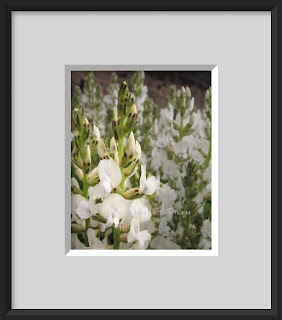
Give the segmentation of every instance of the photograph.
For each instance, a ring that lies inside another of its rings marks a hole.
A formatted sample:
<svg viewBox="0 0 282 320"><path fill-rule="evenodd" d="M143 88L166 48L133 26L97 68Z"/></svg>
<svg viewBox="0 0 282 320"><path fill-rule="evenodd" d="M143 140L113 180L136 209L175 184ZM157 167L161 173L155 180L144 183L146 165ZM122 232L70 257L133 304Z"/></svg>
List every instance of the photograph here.
<svg viewBox="0 0 282 320"><path fill-rule="evenodd" d="M211 71L104 71L90 70L88 71L71 71L71 102L67 109L71 114L71 157L71 212L66 213L71 221L71 249L112 250L212 250L212 100Z"/></svg>

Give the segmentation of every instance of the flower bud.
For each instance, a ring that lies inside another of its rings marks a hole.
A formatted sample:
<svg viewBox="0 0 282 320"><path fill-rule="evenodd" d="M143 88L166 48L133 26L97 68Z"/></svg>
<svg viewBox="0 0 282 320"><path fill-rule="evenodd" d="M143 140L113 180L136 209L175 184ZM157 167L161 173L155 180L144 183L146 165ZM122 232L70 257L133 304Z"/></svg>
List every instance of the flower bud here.
<svg viewBox="0 0 282 320"><path fill-rule="evenodd" d="M142 153L141 148L141 147L138 141L136 139L135 150L135 156L136 160L139 160L141 157L141 151Z"/></svg>
<svg viewBox="0 0 282 320"><path fill-rule="evenodd" d="M93 128L93 140L99 141L100 139L100 132L98 128L94 125Z"/></svg>
<svg viewBox="0 0 282 320"><path fill-rule="evenodd" d="M106 147L102 139L100 139L98 145L97 151L100 158L101 159L103 159L108 158L107 151Z"/></svg>
<svg viewBox="0 0 282 320"><path fill-rule="evenodd" d="M121 232L124 233L128 232L130 230L131 222L132 221L130 221L122 225L121 226Z"/></svg>
<svg viewBox="0 0 282 320"><path fill-rule="evenodd" d="M78 167L74 164L73 164L77 177L81 180L83 180L83 171Z"/></svg>
<svg viewBox="0 0 282 320"><path fill-rule="evenodd" d="M191 112L193 110L194 106L194 97L192 97L189 103L188 111Z"/></svg>
<svg viewBox="0 0 282 320"><path fill-rule="evenodd" d="M117 146L116 142L114 137L113 136L110 142L110 154L111 156L117 164L119 164L119 160Z"/></svg>
<svg viewBox="0 0 282 320"><path fill-rule="evenodd" d="M87 183L92 186L93 186L99 182L98 167L94 168L87 176Z"/></svg>
<svg viewBox="0 0 282 320"><path fill-rule="evenodd" d="M124 234L121 234L119 238L121 239L119 240L125 243L127 243L127 239L128 235L127 233L122 233Z"/></svg>
<svg viewBox="0 0 282 320"><path fill-rule="evenodd" d="M130 113L131 108L134 103L134 99L131 93L129 93L129 94L126 101L126 113L127 115L129 111Z"/></svg>
<svg viewBox="0 0 282 320"><path fill-rule="evenodd" d="M127 146L126 153L127 157L130 159L132 158L135 151L135 141L134 137L133 132L131 132L127 142Z"/></svg>
<svg viewBox="0 0 282 320"><path fill-rule="evenodd" d="M208 117L205 121L204 125L205 129L210 129L210 121Z"/></svg>
<svg viewBox="0 0 282 320"><path fill-rule="evenodd" d="M90 131L90 126L88 121L86 117L83 117L81 121L80 120L81 124L78 129L79 130L79 134L78 134L80 141L84 142L83 143L88 139Z"/></svg>
<svg viewBox="0 0 282 320"><path fill-rule="evenodd" d="M191 115L189 124L192 126L193 126L193 123L194 125L196 119L196 115L194 111Z"/></svg>
<svg viewBox="0 0 282 320"><path fill-rule="evenodd" d="M113 154L117 153L117 145L114 137L112 137L112 139L110 141L110 155L115 155Z"/></svg>
<svg viewBox="0 0 282 320"><path fill-rule="evenodd" d="M130 164L129 166L125 168L123 172L126 177L131 176L135 173L133 172L136 171L135 169L138 162L137 158L136 160L135 158Z"/></svg>
<svg viewBox="0 0 282 320"><path fill-rule="evenodd" d="M87 167L89 167L91 163L91 156L90 147L91 146L87 145L86 150L85 165Z"/></svg>
<svg viewBox="0 0 282 320"><path fill-rule="evenodd" d="M139 194L139 188L130 188L132 189L128 189L124 194L124 198L127 199L133 199L139 196L140 192Z"/></svg>
<svg viewBox="0 0 282 320"><path fill-rule="evenodd" d="M123 102L125 99L127 95L128 91L128 86L126 82L127 81L123 81L122 85L120 87L118 94L118 99Z"/></svg>
<svg viewBox="0 0 282 320"><path fill-rule="evenodd" d="M176 130L180 130L180 126L174 119L173 121L173 128Z"/></svg>
<svg viewBox="0 0 282 320"><path fill-rule="evenodd" d="M71 233L79 233L84 231L84 229L83 225L79 224L73 224L75 223L71 224Z"/></svg>
<svg viewBox="0 0 282 320"><path fill-rule="evenodd" d="M84 164L80 153L78 149L76 148L78 147L74 147L72 154L72 156L73 160L78 167L82 169L84 166Z"/></svg>
<svg viewBox="0 0 282 320"><path fill-rule="evenodd" d="M191 96L191 92L189 88L190 87L186 87L186 91L185 89L186 93L186 94L190 100Z"/></svg>
<svg viewBox="0 0 282 320"><path fill-rule="evenodd" d="M122 192L121 193L121 189L118 185L116 188L115 186L112 190L113 193L117 193L121 194Z"/></svg>
<svg viewBox="0 0 282 320"><path fill-rule="evenodd" d="M136 106L134 103L130 110L130 113L133 117L133 115L138 113L137 112Z"/></svg>
<svg viewBox="0 0 282 320"><path fill-rule="evenodd" d="M137 106L133 105L130 110L127 120L124 127L124 132L126 133L132 131L136 123L137 119L137 114L136 107Z"/></svg>

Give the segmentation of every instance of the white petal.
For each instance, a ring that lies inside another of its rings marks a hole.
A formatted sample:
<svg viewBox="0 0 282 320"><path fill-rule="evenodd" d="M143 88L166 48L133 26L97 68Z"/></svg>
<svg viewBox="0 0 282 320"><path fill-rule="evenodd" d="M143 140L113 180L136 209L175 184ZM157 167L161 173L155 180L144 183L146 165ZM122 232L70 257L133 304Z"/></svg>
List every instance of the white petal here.
<svg viewBox="0 0 282 320"><path fill-rule="evenodd" d="M76 211L76 214L82 219L88 219L92 214L88 201L84 200L82 201L81 201Z"/></svg>
<svg viewBox="0 0 282 320"><path fill-rule="evenodd" d="M143 230L145 231L140 232L137 237L137 245L138 249L146 249L148 245L148 243L151 239L151 235L149 234L147 230Z"/></svg>
<svg viewBox="0 0 282 320"><path fill-rule="evenodd" d="M74 249L84 249L85 247L85 245L78 239L77 234L78 233L72 233L71 236L71 248Z"/></svg>
<svg viewBox="0 0 282 320"><path fill-rule="evenodd" d="M87 233L89 244L92 249L104 249L104 245L101 240L98 239L95 235L95 231L93 229L89 228L87 231Z"/></svg>
<svg viewBox="0 0 282 320"><path fill-rule="evenodd" d="M142 165L141 166L141 170L140 185L140 193L142 193L146 186L146 164Z"/></svg>
<svg viewBox="0 0 282 320"><path fill-rule="evenodd" d="M114 216L113 222L115 226L115 228L117 228L119 223L119 217L118 216Z"/></svg>
<svg viewBox="0 0 282 320"><path fill-rule="evenodd" d="M148 195L152 195L156 190L159 185L159 181L153 176L152 176L146 181L146 185L144 191L143 189L144 194Z"/></svg>
<svg viewBox="0 0 282 320"><path fill-rule="evenodd" d="M106 194L105 192L105 188L104 187L103 182L99 182L98 184L93 187L93 195L95 199L104 198Z"/></svg>
<svg viewBox="0 0 282 320"><path fill-rule="evenodd" d="M134 218L139 219L140 223L147 221L151 219L151 206L148 200L142 198L138 198L140 199L133 200L131 204L130 209L131 213Z"/></svg>
<svg viewBox="0 0 282 320"><path fill-rule="evenodd" d="M77 180L74 178L72 178L71 181L71 185L79 189L80 189L80 187Z"/></svg>
<svg viewBox="0 0 282 320"><path fill-rule="evenodd" d="M105 178L105 175L109 177L111 182L111 185L114 187L118 186L121 182L122 178L122 175L119 167L116 162L112 159L106 160L106 159L99 161L98 169L99 177L102 182Z"/></svg>
<svg viewBox="0 0 282 320"><path fill-rule="evenodd" d="M140 226L139 221L138 219L132 219L131 224L130 230L128 234L128 238L127 239L129 243L133 242L137 240L137 234L138 236Z"/></svg>
<svg viewBox="0 0 282 320"><path fill-rule="evenodd" d="M77 215L76 211L81 201L85 200L86 202L86 199L82 196L78 194L75 194L71 195L71 211L72 217L71 221L73 222L77 220L78 219L80 218Z"/></svg>
<svg viewBox="0 0 282 320"><path fill-rule="evenodd" d="M110 195L106 197L103 201L101 205L100 211L103 216L107 220L109 216L114 210L118 213L119 217L119 218L123 218L127 213L129 210L129 204L130 202L122 197L121 195L117 194L110 194Z"/></svg>
<svg viewBox="0 0 282 320"><path fill-rule="evenodd" d="M112 189L111 181L109 177L105 174L104 173L105 178L102 181L103 186L106 194L107 194L111 193Z"/></svg>

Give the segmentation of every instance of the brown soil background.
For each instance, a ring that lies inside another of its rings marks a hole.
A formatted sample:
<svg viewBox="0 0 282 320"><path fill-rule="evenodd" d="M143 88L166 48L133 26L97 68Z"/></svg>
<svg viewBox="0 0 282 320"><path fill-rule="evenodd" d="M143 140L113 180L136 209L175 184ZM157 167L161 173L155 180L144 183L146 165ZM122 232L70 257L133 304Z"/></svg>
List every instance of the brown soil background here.
<svg viewBox="0 0 282 320"><path fill-rule="evenodd" d="M195 99L195 106L201 109L204 107L204 100L205 92L211 85L211 71L145 71L145 78L144 83L148 88L148 96L161 108L165 107L165 102L169 92L169 87L174 84L180 90L182 86L190 88L192 95ZM108 71L94 71L94 81L100 84L103 90L103 93L106 94L112 72ZM83 89L84 84L87 74L85 71L72 71L72 89L77 85ZM118 77L118 83L121 84L124 80L130 82L132 75L132 71L114 71Z"/></svg>

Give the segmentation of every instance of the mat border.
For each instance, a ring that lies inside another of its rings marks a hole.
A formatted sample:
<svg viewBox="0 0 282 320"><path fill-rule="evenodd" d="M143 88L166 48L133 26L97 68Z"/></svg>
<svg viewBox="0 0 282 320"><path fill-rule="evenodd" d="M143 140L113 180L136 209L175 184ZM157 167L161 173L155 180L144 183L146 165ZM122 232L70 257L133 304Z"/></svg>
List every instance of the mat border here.
<svg viewBox="0 0 282 320"><path fill-rule="evenodd" d="M5 0L0 2L0 41L1 45L0 56L1 71L0 76L0 95L2 99L2 119L0 129L1 135L5 145L3 152L5 156L1 158L1 166L4 170L4 180L1 186L1 199L4 204L2 211L2 229L0 235L0 242L2 257L0 267L1 291L0 313L1 319L20 317L27 319L31 317L50 319L68 317L76 318L109 315L115 316L150 315L175 315L206 316L231 315L236 316L247 315L278 316L277 302L278 296L278 282L282 280L277 278L278 262L278 244L281 239L277 232L278 228L278 201L277 197L278 191L277 165L278 161L278 87L282 87L281 78L281 65L278 65L278 51L281 56L281 39L278 41L278 31L282 31L278 21L279 12L281 15L281 1L263 0L192 0L186 1L182 0L166 1L146 0L138 0L134 1L126 0L121 1L109 0L100 1L82 0ZM13 11L271 11L271 82L272 86L271 99L271 123L272 129L271 140L271 225L272 229L271 252L272 266L271 270L272 292L272 308L268 310L228 310L224 309L202 310L189 309L169 310L156 309L152 310L102 310L98 309L92 310L15 310L11 309L11 211L12 204L11 187L11 162L12 158L11 149L11 67L11 16Z"/></svg>

